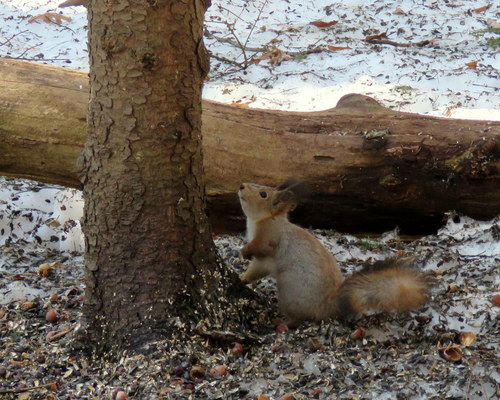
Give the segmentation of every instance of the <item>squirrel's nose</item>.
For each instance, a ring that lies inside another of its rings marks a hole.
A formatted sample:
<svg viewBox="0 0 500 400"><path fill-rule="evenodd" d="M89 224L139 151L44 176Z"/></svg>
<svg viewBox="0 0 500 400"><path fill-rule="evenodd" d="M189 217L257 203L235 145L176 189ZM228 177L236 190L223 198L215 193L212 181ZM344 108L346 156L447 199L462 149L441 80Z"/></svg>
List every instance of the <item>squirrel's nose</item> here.
<svg viewBox="0 0 500 400"><path fill-rule="evenodd" d="M245 185L246 184L242 183L239 188L239 190L244 190L245 189Z"/></svg>

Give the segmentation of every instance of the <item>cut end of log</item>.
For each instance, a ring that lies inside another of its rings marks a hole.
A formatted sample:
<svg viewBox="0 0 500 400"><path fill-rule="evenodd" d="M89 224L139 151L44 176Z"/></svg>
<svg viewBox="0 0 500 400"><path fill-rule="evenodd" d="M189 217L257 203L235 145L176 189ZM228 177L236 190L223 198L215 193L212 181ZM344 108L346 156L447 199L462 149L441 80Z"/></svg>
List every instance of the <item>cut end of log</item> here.
<svg viewBox="0 0 500 400"><path fill-rule="evenodd" d="M370 97L363 95L352 93L353 94L348 94L341 97L336 106L335 109L339 109L344 108L352 110L357 110L365 112L368 110L373 111L385 111L389 110L374 99Z"/></svg>
<svg viewBox="0 0 500 400"><path fill-rule="evenodd" d="M58 5L59 8L74 6L87 6L87 1L85 0L68 0Z"/></svg>

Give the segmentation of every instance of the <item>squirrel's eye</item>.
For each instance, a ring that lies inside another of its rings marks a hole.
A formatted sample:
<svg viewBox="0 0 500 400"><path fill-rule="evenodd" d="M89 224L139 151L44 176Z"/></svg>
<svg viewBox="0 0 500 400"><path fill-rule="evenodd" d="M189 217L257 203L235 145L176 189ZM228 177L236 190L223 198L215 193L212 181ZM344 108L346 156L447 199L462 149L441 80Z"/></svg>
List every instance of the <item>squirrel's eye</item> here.
<svg viewBox="0 0 500 400"><path fill-rule="evenodd" d="M267 193L264 191L262 191L258 194L260 194L261 198L267 198Z"/></svg>

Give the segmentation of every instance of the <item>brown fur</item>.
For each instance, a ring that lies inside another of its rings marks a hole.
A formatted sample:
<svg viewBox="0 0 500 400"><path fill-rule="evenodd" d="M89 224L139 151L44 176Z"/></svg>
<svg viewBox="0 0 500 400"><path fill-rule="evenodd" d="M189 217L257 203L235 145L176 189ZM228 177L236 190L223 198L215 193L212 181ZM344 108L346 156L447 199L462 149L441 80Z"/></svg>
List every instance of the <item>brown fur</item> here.
<svg viewBox="0 0 500 400"><path fill-rule="evenodd" d="M385 312L406 312L420 308L428 301L429 293L429 285L424 274L409 267L410 260L402 259L388 259L381 263L369 266L347 278L339 290L337 300L337 315L344 318L359 313L366 312L371 310Z"/></svg>
<svg viewBox="0 0 500 400"><path fill-rule="evenodd" d="M344 318L371 310L405 312L422 307L428 299L428 285L423 274L409 267L410 259L390 259L365 268L344 280L334 258L315 237L305 230L289 222L287 216L289 211L294 208L298 195L293 190L303 191L304 186L294 181L288 181L276 188L248 183L241 184L239 194L242 207L247 217L247 231L249 242L242 250L242 255L251 261L241 279L248 284L271 274L277 281L278 301L281 310L288 319L288 325L297 325L304 320L321 320L335 317Z"/></svg>

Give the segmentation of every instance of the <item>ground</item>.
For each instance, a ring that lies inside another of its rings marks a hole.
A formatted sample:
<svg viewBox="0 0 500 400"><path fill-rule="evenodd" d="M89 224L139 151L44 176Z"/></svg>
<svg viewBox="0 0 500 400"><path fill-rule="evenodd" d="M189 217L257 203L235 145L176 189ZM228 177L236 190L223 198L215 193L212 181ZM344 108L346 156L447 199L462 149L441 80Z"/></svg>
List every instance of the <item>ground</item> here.
<svg viewBox="0 0 500 400"><path fill-rule="evenodd" d="M295 330L276 332L271 318L279 317L274 301L266 312L251 317L254 321L231 332L212 332L209 325L200 320L200 331L188 338L180 333L178 338L158 344L162 351L142 356L123 355L117 359L101 360L79 356L69 350L73 331L77 330L84 290L82 279L81 235L78 219L82 204L79 191L8 179L0 181L4 201L0 205L0 224L2 251L0 259L0 393L7 399L29 399L114 398L120 389L133 399L234 399L243 398L278 399L288 394L296 399L444 398L497 399L499 383L498 271L500 260L500 219L482 222L450 213L444 227L435 234L416 239L401 238L396 230L377 237L354 237L331 231L312 231L335 256L347 275L364 263L394 255L417 255L417 266L435 276L436 283L431 301L425 308L409 315L373 315L346 323L327 321L321 324L307 323ZM224 236L214 238L225 267L241 274L246 264L238 251L244 244L244 235ZM275 299L275 289L272 280L265 280L253 290L266 298Z"/></svg>
<svg viewBox="0 0 500 400"><path fill-rule="evenodd" d="M157 344L161 350L150 355L123 355L105 360L84 357L69 350L73 332L77 330L84 290L82 282L81 194L77 191L23 181L1 179L0 190L0 399L107 399L124 397L140 399L313 399L398 399L402 398L491 399L499 397L499 376L498 273L500 262L500 219L479 222L450 212L439 231L421 238L400 237L396 230L377 237L355 237L328 230L313 232L336 257L346 275L362 264L392 255L415 255L417 267L435 275L436 284L428 306L407 316L373 315L347 323L332 321L305 324L296 330L277 332L271 320L277 316L274 283L267 279L252 290L271 301L268 312L254 315L254 322L230 332L214 332L202 320L197 334ZM398 110L450 117L500 119L498 87L499 51L496 45L499 5L483 2L343 1L308 1L303 4L283 0L214 2L207 15L207 47L212 55L212 71L203 91L206 98L248 106L300 110L332 108L343 94L354 92L369 95ZM0 1L0 55L86 70L88 66L85 42L85 8L79 7L56 9L57 1L39 0ZM239 235L214 238L223 264L239 274L247 265L238 252L245 240ZM34 17L53 11L71 18L58 24ZM366 41L366 37L387 32L387 36ZM419 44L411 47L398 46L410 43Z"/></svg>

